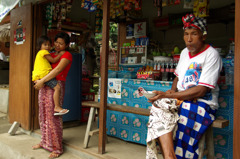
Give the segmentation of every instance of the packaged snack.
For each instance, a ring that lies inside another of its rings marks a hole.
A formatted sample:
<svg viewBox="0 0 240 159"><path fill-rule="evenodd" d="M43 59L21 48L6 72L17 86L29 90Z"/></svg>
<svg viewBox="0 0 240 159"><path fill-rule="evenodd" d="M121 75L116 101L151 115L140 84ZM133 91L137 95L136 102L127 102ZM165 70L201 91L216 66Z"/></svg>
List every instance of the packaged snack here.
<svg viewBox="0 0 240 159"><path fill-rule="evenodd" d="M198 9L198 17L205 17L209 16L209 0L201 0L200 2L199 0Z"/></svg>
<svg viewBox="0 0 240 159"><path fill-rule="evenodd" d="M199 0L195 0L193 6L193 13L197 18L198 14L198 6Z"/></svg>

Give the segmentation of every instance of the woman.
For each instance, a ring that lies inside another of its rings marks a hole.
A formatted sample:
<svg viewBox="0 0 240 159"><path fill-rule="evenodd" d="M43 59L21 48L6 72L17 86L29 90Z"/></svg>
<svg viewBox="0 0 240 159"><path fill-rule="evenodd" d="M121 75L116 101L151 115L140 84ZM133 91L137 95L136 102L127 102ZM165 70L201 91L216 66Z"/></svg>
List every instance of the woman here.
<svg viewBox="0 0 240 159"><path fill-rule="evenodd" d="M39 94L38 98L39 106L39 117L40 129L42 133L41 142L33 147L33 149L43 148L51 152L49 158L57 158L63 153L62 142L63 131L62 126L62 116L54 116L54 105L53 96L54 90L49 87L45 86L44 87L44 83L56 77L61 88L60 103L62 106L63 101L65 86L66 77L69 70L71 66L72 60L72 55L67 51L65 51L67 49L70 42L70 38L67 33L61 32L56 35L54 43L55 49L56 52L51 54L52 57L56 57L62 50L66 52L60 58L59 62L52 64L53 70L48 74L40 80L36 81L35 85L35 89L39 89Z"/></svg>

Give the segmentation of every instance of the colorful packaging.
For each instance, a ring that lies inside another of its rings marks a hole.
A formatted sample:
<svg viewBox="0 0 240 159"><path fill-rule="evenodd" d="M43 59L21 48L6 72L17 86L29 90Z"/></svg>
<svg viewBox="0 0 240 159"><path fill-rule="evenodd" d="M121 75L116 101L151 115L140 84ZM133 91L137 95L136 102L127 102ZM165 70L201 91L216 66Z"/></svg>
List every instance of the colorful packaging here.
<svg viewBox="0 0 240 159"><path fill-rule="evenodd" d="M193 12L196 17L205 17L209 16L209 0L196 0L194 1Z"/></svg>

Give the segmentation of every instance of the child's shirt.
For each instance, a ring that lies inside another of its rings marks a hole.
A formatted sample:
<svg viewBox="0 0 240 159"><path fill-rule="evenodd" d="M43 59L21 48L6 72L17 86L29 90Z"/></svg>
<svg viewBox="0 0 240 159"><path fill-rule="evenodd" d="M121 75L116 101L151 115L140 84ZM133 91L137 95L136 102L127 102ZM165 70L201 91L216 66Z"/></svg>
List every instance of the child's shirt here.
<svg viewBox="0 0 240 159"><path fill-rule="evenodd" d="M48 54L51 54L46 50L40 50L37 54L36 59L35 57L34 70L32 72L32 81L35 81L40 79L47 75L52 69L52 68L49 62L44 56Z"/></svg>

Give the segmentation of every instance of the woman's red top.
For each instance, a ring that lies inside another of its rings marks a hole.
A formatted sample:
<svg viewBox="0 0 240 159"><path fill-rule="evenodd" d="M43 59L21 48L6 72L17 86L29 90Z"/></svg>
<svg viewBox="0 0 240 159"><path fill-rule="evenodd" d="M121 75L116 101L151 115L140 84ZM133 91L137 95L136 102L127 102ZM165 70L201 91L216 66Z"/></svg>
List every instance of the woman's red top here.
<svg viewBox="0 0 240 159"><path fill-rule="evenodd" d="M72 63L72 54L70 52L66 51L61 57L59 61L55 63L51 64L51 65L53 69L58 65L61 60L61 59L65 58L69 60L70 62L67 66L60 74L56 76L56 79L62 81L66 81L66 79L67 75ZM54 59L57 55L54 54L56 53L51 53L51 55Z"/></svg>

